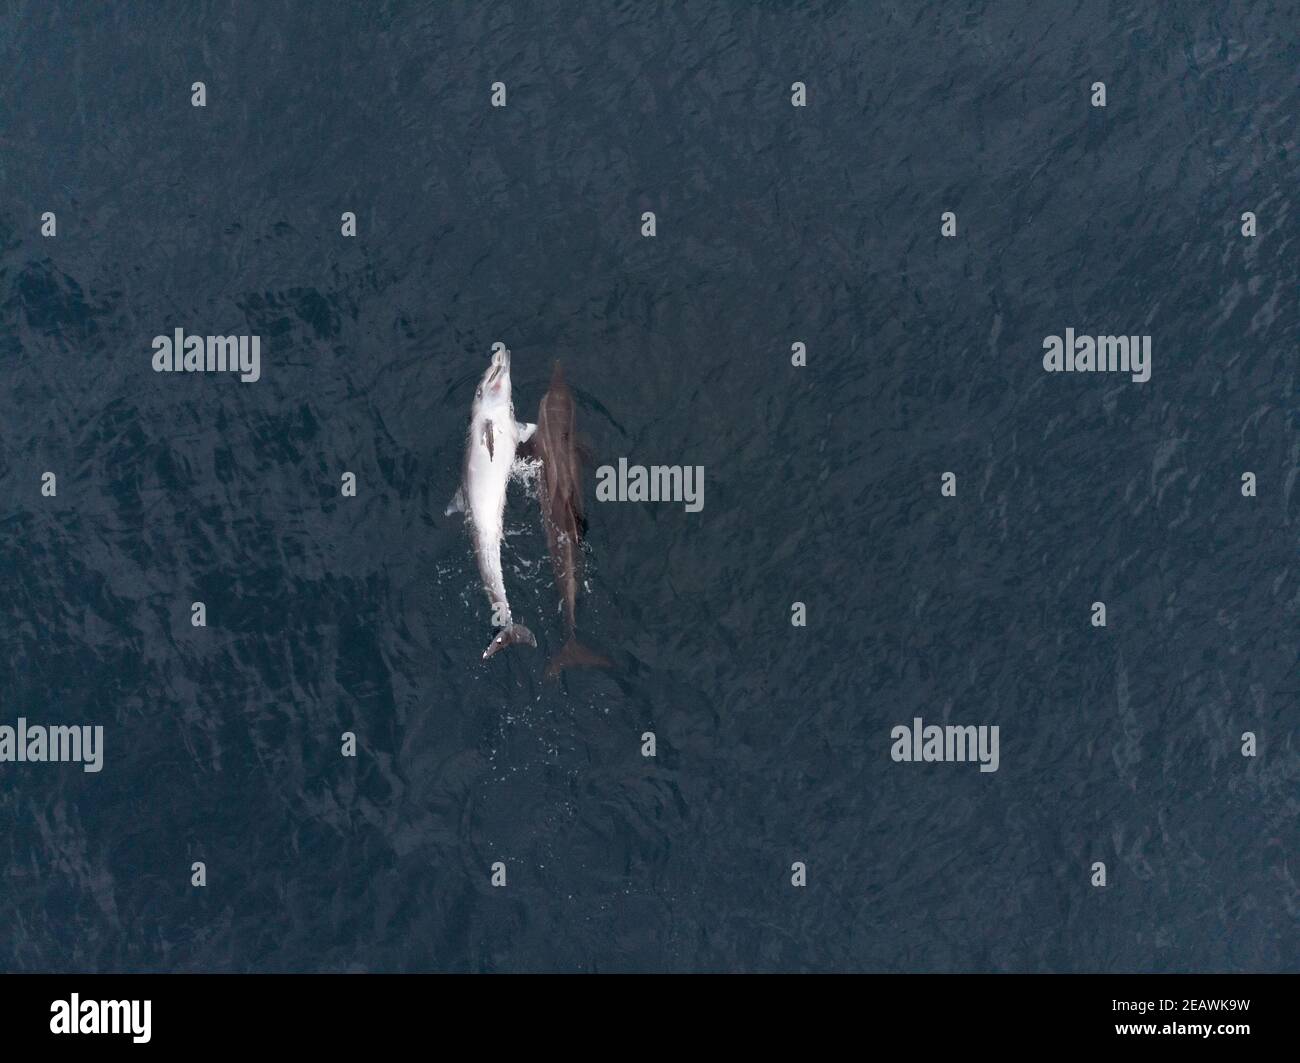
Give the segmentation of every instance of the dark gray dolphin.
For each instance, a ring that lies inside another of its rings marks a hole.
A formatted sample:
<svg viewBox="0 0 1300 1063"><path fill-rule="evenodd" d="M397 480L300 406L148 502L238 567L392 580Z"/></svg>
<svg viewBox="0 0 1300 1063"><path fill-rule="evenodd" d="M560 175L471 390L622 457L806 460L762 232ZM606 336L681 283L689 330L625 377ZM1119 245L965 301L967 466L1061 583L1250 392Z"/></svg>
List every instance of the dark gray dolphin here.
<svg viewBox="0 0 1300 1063"><path fill-rule="evenodd" d="M555 678L566 666L611 667L610 661L581 643L576 638L576 597L582 574L581 539L586 527L583 511L582 457L576 431L576 408L572 393L565 382L561 365L557 361L550 385L539 406L536 430L529 449L542 463L539 494L543 522L556 583L565 612L568 640L549 663L546 672L547 678Z"/></svg>

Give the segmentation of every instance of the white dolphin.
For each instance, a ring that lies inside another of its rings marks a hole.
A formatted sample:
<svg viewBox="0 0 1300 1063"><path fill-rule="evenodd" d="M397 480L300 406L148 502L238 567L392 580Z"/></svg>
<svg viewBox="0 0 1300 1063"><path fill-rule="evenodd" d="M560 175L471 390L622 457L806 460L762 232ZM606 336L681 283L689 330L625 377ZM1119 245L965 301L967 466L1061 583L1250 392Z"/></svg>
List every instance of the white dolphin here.
<svg viewBox="0 0 1300 1063"><path fill-rule="evenodd" d="M445 513L464 512L470 528L481 578L493 610L493 622L500 628L482 655L485 660L513 642L536 646L535 636L525 625L514 623L505 590L500 556L503 533L503 515L507 488L519 444L531 438L537 425L516 423L512 400L509 350L499 346L476 391L472 409L461 485Z"/></svg>

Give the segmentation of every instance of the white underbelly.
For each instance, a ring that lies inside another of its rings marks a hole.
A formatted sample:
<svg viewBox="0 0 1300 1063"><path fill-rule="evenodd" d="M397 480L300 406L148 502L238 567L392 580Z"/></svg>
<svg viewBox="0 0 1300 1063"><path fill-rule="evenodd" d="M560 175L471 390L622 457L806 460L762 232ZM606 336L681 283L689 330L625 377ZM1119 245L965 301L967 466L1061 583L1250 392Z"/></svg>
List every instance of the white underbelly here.
<svg viewBox="0 0 1300 1063"><path fill-rule="evenodd" d="M486 448L476 446L471 452L466 472L466 499L474 521L484 527L494 522L499 529L506 496L512 456L505 453L506 448L498 444L490 461Z"/></svg>

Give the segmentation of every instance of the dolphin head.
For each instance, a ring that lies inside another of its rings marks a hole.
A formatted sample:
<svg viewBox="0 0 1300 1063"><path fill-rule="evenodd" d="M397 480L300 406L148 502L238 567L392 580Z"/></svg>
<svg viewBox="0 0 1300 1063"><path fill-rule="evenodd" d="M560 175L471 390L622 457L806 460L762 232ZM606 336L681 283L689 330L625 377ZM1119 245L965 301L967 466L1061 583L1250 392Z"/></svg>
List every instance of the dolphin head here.
<svg viewBox="0 0 1300 1063"><path fill-rule="evenodd" d="M476 391L475 407L479 409L489 409L499 407L509 407L511 402L510 354L507 348L500 347L493 354L491 362L480 381Z"/></svg>

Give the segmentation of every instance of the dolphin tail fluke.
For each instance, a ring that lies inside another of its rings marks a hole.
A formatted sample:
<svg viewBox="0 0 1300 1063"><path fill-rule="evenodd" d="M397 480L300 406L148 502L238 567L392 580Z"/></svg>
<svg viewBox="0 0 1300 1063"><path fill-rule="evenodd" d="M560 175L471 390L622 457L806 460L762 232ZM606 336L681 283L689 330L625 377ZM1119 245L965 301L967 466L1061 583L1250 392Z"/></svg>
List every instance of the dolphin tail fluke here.
<svg viewBox="0 0 1300 1063"><path fill-rule="evenodd" d="M536 647L535 637L527 627L521 624L511 623L499 631L482 654L484 660L490 658L500 650L512 644L521 643Z"/></svg>
<svg viewBox="0 0 1300 1063"><path fill-rule="evenodd" d="M561 649L549 662L546 672L546 678L557 678L563 669L575 667L610 668L614 666L611 661L590 648L577 641L576 637L571 636Z"/></svg>

